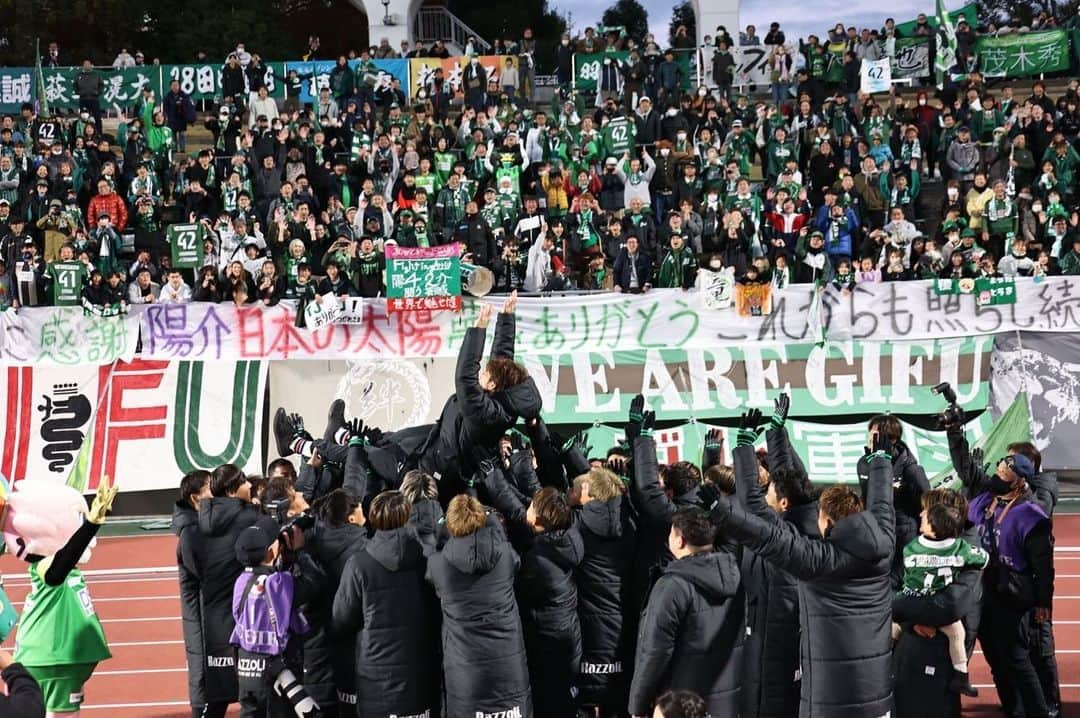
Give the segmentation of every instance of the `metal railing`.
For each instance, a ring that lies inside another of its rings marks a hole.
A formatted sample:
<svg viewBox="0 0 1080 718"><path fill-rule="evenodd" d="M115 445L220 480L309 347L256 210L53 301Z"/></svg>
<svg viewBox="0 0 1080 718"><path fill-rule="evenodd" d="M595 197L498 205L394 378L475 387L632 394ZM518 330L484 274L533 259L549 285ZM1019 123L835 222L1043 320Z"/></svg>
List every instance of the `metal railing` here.
<svg viewBox="0 0 1080 718"><path fill-rule="evenodd" d="M468 26L446 8L436 7L422 7L417 14L414 23L414 35L417 40L427 43L439 40L452 42L464 49L469 37L475 38L479 50L485 52L491 49L491 45L478 33Z"/></svg>

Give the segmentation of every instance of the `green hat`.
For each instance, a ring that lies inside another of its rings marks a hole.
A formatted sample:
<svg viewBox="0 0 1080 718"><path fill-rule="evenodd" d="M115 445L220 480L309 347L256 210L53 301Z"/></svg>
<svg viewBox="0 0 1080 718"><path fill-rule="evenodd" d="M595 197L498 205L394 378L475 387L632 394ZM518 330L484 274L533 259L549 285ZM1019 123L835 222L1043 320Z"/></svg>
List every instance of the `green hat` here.
<svg viewBox="0 0 1080 718"><path fill-rule="evenodd" d="M810 238L815 237L815 236L824 238L824 234L819 230L815 230L810 233Z"/></svg>
<svg viewBox="0 0 1080 718"><path fill-rule="evenodd" d="M954 220L948 220L942 223L942 229L943 233L947 233L952 230L959 230L959 223Z"/></svg>
<svg viewBox="0 0 1080 718"><path fill-rule="evenodd" d="M974 230L970 228L965 228L961 233L961 238L972 237L970 238L975 238L976 234Z"/></svg>

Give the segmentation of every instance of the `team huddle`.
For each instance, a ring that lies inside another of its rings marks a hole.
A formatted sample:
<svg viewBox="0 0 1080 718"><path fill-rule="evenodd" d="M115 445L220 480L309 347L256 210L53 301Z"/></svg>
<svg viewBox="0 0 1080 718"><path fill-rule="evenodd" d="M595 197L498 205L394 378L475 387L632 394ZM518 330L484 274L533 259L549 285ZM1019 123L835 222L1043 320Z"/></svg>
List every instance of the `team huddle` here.
<svg viewBox="0 0 1080 718"><path fill-rule="evenodd" d="M345 415L344 402L333 402L321 437L309 432L303 417L278 409L273 428L279 456L261 477L249 477L232 464L185 475L174 515L193 716L223 716L230 703L240 702L243 715L485 718L598 716L810 716L957 715L960 694L974 695L967 666L977 636L991 666L1003 706L1044 717L1058 698L1018 636L1022 627L1049 628L1053 581L1050 520L1057 488L1031 443L1016 443L993 469L963 439L964 412L956 406L947 425L959 489L933 488L901 438L901 423L888 414L871 420L857 483L814 490L785 430L790 400L781 394L770 417L749 409L741 418L734 449L727 453L718 431L709 434L700 466L687 460L660 466L653 434L658 419L641 395L631 402L623 441L599 452L543 423L539 391L514 356L516 296L497 315L489 359L483 359L492 307L486 304L461 345L453 391L435 424L386 432Z"/></svg>

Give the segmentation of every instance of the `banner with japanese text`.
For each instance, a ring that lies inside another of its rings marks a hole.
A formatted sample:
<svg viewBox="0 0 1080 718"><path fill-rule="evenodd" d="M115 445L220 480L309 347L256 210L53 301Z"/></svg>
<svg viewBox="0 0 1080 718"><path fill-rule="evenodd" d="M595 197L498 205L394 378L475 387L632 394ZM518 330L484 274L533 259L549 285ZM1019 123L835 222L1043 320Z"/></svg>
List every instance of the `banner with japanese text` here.
<svg viewBox="0 0 1080 718"><path fill-rule="evenodd" d="M895 39L893 53L890 59L891 63L892 75L894 79L927 77L931 74L932 64L930 49L931 45L931 39L927 37L907 37Z"/></svg>
<svg viewBox="0 0 1080 718"><path fill-rule="evenodd" d="M435 70L442 69L444 79L456 98L464 98L464 91L462 84L464 71L469 62L469 57L460 56L447 58L417 58L408 60L409 66L409 87L411 91L410 97L414 96L421 88L426 88L433 79ZM485 75L485 81L482 90L486 92L488 82L494 80L501 87L500 79L503 68L508 58L516 68L518 64L518 56L505 56L486 55L477 57Z"/></svg>
<svg viewBox="0 0 1080 718"><path fill-rule="evenodd" d="M451 244L433 247L403 247L393 244L386 248L386 264L387 306L390 311L433 310L459 310L461 306L461 245L456 242Z"/></svg>
<svg viewBox="0 0 1080 718"><path fill-rule="evenodd" d="M1069 49L1069 36L1066 30L1045 31L993 37L987 36L979 37L976 43L976 53L981 71L988 77L1022 77L1067 70L1070 64Z"/></svg>
<svg viewBox="0 0 1080 718"><path fill-rule="evenodd" d="M360 75L361 82L373 91L390 88L394 79L400 80L402 90L407 98L412 97L410 93L411 84L409 66L409 60L403 59L370 60ZM286 75L295 70L303 83L299 99L301 103L314 103L318 97L319 90L329 86L330 75L336 63L335 61L289 61L286 68ZM356 73L361 60L355 59L348 62L351 70Z"/></svg>
<svg viewBox="0 0 1080 718"><path fill-rule="evenodd" d="M180 476L195 469L210 469L223 463L234 463L249 472L262 473L263 400L267 377L267 364L258 362L133 361L98 366L58 367L9 367L1 370L4 376L0 392L3 450L0 456L0 473L12 480L65 482L87 436L91 436L88 492L96 489L98 476L114 477L124 492L175 488Z"/></svg>
<svg viewBox="0 0 1080 718"><path fill-rule="evenodd" d="M59 365L63 366L100 365L119 360L129 361L134 358L139 340L140 320L136 314L113 316L87 316L80 307L55 307L51 308L8 310L0 312L0 365Z"/></svg>
<svg viewBox="0 0 1080 718"><path fill-rule="evenodd" d="M161 67L161 91L155 95L160 100L169 89L170 83L174 80L178 81L181 91L191 96L194 101L220 99L222 95L221 75L222 65L213 63L205 64L165 65ZM285 98L285 88L286 64L282 62L264 62L264 70L262 79L268 90L268 96L279 100Z"/></svg>
<svg viewBox="0 0 1080 718"><path fill-rule="evenodd" d="M160 74L160 67L152 66L126 68L108 68L94 69L104 80L105 87L100 99L101 105L107 109L115 105L123 107L132 105L141 100L143 88L148 87L153 90L158 101L162 98ZM81 68L43 68L44 94L51 110L78 108L79 98L74 88L75 79Z"/></svg>
<svg viewBox="0 0 1080 718"><path fill-rule="evenodd" d="M732 86L741 87L752 85L767 87L771 85L771 69L769 63L772 46L758 45L749 45L745 46L736 46L731 49L735 67ZM711 64L705 66L711 68Z"/></svg>
<svg viewBox="0 0 1080 718"><path fill-rule="evenodd" d="M605 60L625 65L629 59L630 53L626 51L614 51L616 52L575 53L573 57L573 84L577 91L593 93L597 91L601 74L601 69ZM679 65L681 90L686 91L698 82L697 65L697 53L693 50L674 50L675 62Z"/></svg>

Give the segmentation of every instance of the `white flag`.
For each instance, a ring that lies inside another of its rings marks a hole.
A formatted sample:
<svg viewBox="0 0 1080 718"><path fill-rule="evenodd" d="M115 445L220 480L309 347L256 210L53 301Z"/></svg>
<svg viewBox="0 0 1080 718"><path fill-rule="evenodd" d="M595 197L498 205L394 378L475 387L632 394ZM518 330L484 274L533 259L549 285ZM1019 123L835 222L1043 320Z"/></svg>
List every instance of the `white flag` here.
<svg viewBox="0 0 1080 718"><path fill-rule="evenodd" d="M891 69L891 62L889 56L878 60L871 60L863 59L861 66L861 81L860 88L863 93L870 94L888 92L892 84Z"/></svg>

